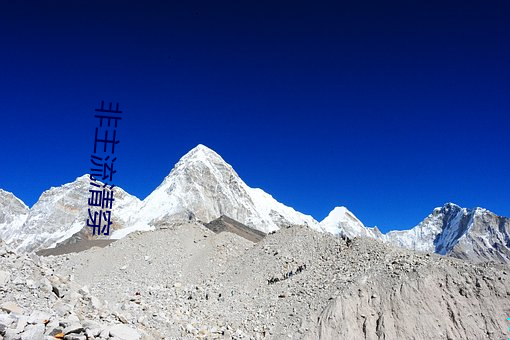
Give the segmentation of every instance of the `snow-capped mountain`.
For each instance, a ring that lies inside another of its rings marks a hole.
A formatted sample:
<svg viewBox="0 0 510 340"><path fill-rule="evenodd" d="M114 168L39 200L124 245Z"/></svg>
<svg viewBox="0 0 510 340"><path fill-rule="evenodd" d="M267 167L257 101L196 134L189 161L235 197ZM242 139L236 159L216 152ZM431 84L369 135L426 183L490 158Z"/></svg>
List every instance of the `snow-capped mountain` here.
<svg viewBox="0 0 510 340"><path fill-rule="evenodd" d="M436 209L418 225L410 230L392 231L383 236L383 240L401 247L421 251L433 252L443 255L450 255L455 257L479 261L493 260L499 262L510 263L510 219L498 216L488 210L480 208L466 209L452 203L448 203L444 206Z"/></svg>
<svg viewBox="0 0 510 340"><path fill-rule="evenodd" d="M24 223L27 218L29 212L29 208L18 198L13 194L4 190L0 189L0 239L7 239L11 237L17 233L20 229Z"/></svg>
<svg viewBox="0 0 510 340"><path fill-rule="evenodd" d="M248 226L266 233L275 230L284 225L294 224L305 225L317 228L319 223L310 216L302 214L287 206L277 201L270 195L260 189L251 188L245 184L231 166L222 159L217 153L203 145L198 145L182 157L162 183L144 200L135 222L131 227L115 232L114 237L121 237L134 230L146 230L155 228L158 224L178 220L198 220L204 222L210 222L224 215L234 219Z"/></svg>
<svg viewBox="0 0 510 340"><path fill-rule="evenodd" d="M320 230L337 235L351 238L356 237L371 237L400 247L423 252L431 252L476 261L486 261L491 260L510 264L510 219L498 216L488 210L480 208L466 209L452 203L448 203L442 207L437 208L417 226L408 230L391 231L384 235L376 228L368 228L345 207L337 207L319 224Z"/></svg>
<svg viewBox="0 0 510 340"><path fill-rule="evenodd" d="M325 219L321 221L319 225L321 230L336 235L350 238L357 237L368 237L380 239L381 237L381 232L376 227L372 228L368 228L351 212L344 206L334 208Z"/></svg>
<svg viewBox="0 0 510 340"><path fill-rule="evenodd" d="M163 224L186 220L210 222L222 216L227 216L247 226L267 233L288 225L307 225L314 229L345 237L370 237L402 247L418 251L433 252L477 261L488 260L510 263L510 219L498 216L483 208L465 209L451 203L436 209L420 224L409 230L392 231L384 235L376 228L368 228L345 207L337 207L319 224L313 217L301 213L279 202L262 190L249 187L228 164L214 151L202 145L198 145L181 158L166 178L143 202L118 187L115 191L112 232L111 238L121 238L133 231L154 229ZM31 251L92 237L91 230L86 224L90 184L89 176L85 175L68 184L45 191L35 205L30 209L11 193L0 190L0 238L20 250Z"/></svg>
<svg viewBox="0 0 510 340"><path fill-rule="evenodd" d="M111 238L120 238L136 230L147 230L155 228L160 223L191 219L208 222L225 215L256 229L265 232L273 231L284 225L297 224L318 228L318 223L310 216L302 214L279 202L262 190L248 187L231 167L214 151L202 145L198 145L184 156L160 185L143 202L116 186ZM72 182L58 187L53 187L43 193L36 204L30 209L12 194L2 191L0 195L1 210L0 221L0 238L21 251L32 251L91 237L91 228L85 226L87 215L90 182L87 174Z"/></svg>
<svg viewBox="0 0 510 340"><path fill-rule="evenodd" d="M90 184L89 175L85 175L78 178L73 182L57 187L53 187L43 193L37 202L29 211L24 224L17 226L9 226L9 233L4 232L2 239L19 250L29 251L52 247L59 243L72 238L88 238L91 234L92 228L86 226L86 221L88 217L88 203ZM114 200L112 214L113 223L111 227L115 230L127 225L129 217L135 212L140 202L136 197L130 195L117 186L114 190Z"/></svg>

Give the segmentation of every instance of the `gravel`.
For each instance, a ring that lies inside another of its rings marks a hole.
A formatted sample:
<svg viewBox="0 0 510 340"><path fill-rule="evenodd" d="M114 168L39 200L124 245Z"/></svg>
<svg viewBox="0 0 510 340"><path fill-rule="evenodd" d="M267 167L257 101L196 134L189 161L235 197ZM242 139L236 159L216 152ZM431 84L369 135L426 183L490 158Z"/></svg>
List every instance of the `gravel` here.
<svg viewBox="0 0 510 340"><path fill-rule="evenodd" d="M78 253L45 257L18 255L8 251L0 257L0 267L11 275L1 290L0 303L13 302L0 315L0 335L7 339L14 339L21 334L40 334L43 325L45 338L56 331L77 338L94 339L315 339L492 339L508 337L506 316L510 316L510 291L508 267L492 263L474 264L460 260L399 249L372 239L343 239L297 226L284 228L255 243L228 232L214 233L200 224L181 223L164 226L156 231L132 234L103 248L94 248ZM21 311L11 311L16 305Z"/></svg>

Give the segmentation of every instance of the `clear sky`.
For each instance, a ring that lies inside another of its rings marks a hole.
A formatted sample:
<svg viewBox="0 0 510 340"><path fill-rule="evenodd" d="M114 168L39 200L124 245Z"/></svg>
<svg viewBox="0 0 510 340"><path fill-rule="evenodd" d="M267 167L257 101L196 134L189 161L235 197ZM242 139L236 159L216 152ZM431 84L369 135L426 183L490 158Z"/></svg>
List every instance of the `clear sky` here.
<svg viewBox="0 0 510 340"><path fill-rule="evenodd" d="M481 206L510 217L510 5L508 1L405 1L302 2L298 1L179 1L95 2L85 1L18 2L0 5L0 114L2 130L0 188L13 192L31 207L45 189L69 182L89 171L94 135L94 111L102 101L119 102L124 118L119 124L115 184L142 199L155 189L182 155L199 143L210 146L232 165L249 186L262 188L280 201L321 221L336 205L345 205L367 225L378 225L383 231L413 227L435 207L451 201L466 207Z"/></svg>

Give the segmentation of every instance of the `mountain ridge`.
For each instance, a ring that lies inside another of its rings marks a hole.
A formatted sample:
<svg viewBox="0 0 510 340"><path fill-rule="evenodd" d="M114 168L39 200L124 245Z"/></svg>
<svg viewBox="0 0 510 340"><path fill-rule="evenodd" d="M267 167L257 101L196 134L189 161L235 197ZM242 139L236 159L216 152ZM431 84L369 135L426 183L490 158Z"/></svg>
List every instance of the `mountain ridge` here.
<svg viewBox="0 0 510 340"><path fill-rule="evenodd" d="M438 207L415 227L404 230L394 230L383 234L377 227L367 228L353 213L343 206L336 207L320 222L279 202L261 189L249 187L220 155L203 144L199 144L179 159L170 172L154 190L143 201L117 187L115 210L116 221L110 238L119 239L134 231L143 231L156 229L160 225L174 221L193 221L207 223L224 216L266 234L288 225L305 225L315 230L349 238L358 237L370 237L401 247L417 251L432 252L474 260L495 261L510 263L510 219L495 214L486 209L478 207L467 209L450 202ZM28 251L89 239L89 228L85 227L88 189L88 175L82 175L73 182L44 191L35 205L29 208L13 194L0 189L0 237L20 249Z"/></svg>

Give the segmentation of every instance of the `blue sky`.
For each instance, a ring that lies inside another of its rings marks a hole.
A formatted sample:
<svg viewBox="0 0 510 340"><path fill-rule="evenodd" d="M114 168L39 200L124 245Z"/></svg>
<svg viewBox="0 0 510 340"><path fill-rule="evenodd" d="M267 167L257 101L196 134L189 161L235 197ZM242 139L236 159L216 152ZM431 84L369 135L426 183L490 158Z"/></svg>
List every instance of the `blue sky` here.
<svg viewBox="0 0 510 340"><path fill-rule="evenodd" d="M510 5L503 1L469 2L432 1L344 2L160 2L95 4L89 1L39 3L24 1L0 5L0 64L0 115L2 123L2 165L0 169L0 188L13 192L31 207L45 189L72 181L89 170L94 134L94 110L103 101L119 102L124 117L119 126L115 184L143 199L160 183L181 156L200 142L219 152L250 186L263 188L278 200L320 220L336 205L345 205L367 225L378 225L383 231L413 227L436 207L451 201L466 207L483 206L501 215L510 216L510 128L510 43Z"/></svg>

